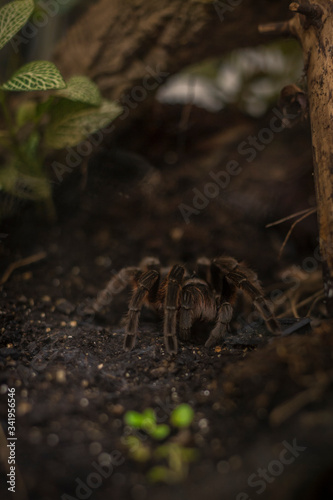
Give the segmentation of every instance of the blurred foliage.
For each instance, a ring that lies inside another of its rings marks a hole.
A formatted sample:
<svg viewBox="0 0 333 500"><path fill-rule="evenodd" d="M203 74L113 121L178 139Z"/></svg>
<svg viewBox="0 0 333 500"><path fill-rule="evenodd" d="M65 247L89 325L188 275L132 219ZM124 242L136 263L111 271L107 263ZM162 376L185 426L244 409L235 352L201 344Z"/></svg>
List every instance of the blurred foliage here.
<svg viewBox="0 0 333 500"><path fill-rule="evenodd" d="M124 422L130 429L130 434L123 437L122 441L125 445L132 460L144 463L151 462L151 463L163 461L163 464L154 465L149 468L147 475L148 480L153 482L177 483L182 481L187 477L190 463L197 460L199 456L198 450L181 445L181 433L190 427L194 418L194 411L188 404L184 403L176 407L172 412L169 420L172 427L180 429L179 433L167 440L172 430L170 426L166 424L158 424L155 412L152 408L147 408L141 413L134 411L128 411L124 416ZM155 441L165 441L162 445L154 447ZM149 437L151 441L146 440Z"/></svg>
<svg viewBox="0 0 333 500"><path fill-rule="evenodd" d="M221 59L208 60L200 64L189 67L171 79L160 89L159 98L164 102L171 102L192 103L212 111L218 111L229 104L233 104L252 116L262 116L273 105L277 102L280 91L285 85L299 81L303 66L303 62L301 49L297 41L288 39L253 48L237 49Z"/></svg>
<svg viewBox="0 0 333 500"><path fill-rule="evenodd" d="M116 103L103 99L97 86L88 78L84 76L73 77L68 82L64 81L60 73L53 63L46 61L32 61L18 68L10 78L0 86L0 105L2 109L5 129L0 131L0 144L2 148L3 165L0 169L0 192L3 200L5 194L16 198L43 202L50 216L54 215L51 187L47 176L45 161L50 151L74 146L88 139L89 135L106 126L121 113L122 109ZM17 0L0 8L0 49L10 41L34 13L34 2L30 0ZM35 99L19 100L13 113L9 103L9 92L34 91L48 91L47 97ZM0 217L7 215L9 204L5 203L5 210L0 210Z"/></svg>

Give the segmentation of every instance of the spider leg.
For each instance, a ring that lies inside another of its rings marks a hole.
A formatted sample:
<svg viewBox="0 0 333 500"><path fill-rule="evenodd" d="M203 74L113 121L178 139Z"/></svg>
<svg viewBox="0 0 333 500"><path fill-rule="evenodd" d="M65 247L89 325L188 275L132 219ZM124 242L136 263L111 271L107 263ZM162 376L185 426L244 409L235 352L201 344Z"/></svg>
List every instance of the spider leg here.
<svg viewBox="0 0 333 500"><path fill-rule="evenodd" d="M98 312L102 310L106 306L112 302L114 296L122 292L129 284L133 282L135 276L141 272L139 268L135 267L127 267L122 269L116 274L113 277L108 283L105 289L101 291L98 295L96 299L91 306L94 312Z"/></svg>
<svg viewBox="0 0 333 500"><path fill-rule="evenodd" d="M215 345L220 342L223 338L232 319L233 313L233 309L232 305L228 302L221 302L221 303L218 309L217 317L215 326L211 332L205 344L205 347L211 347Z"/></svg>
<svg viewBox="0 0 333 500"><path fill-rule="evenodd" d="M148 270L150 271L143 272L139 278L137 283L137 287L134 291L130 301L126 327L125 328L124 350L129 351L134 347L138 331L139 316L143 305L149 294L151 292L158 281L160 275L157 270Z"/></svg>
<svg viewBox="0 0 333 500"><path fill-rule="evenodd" d="M229 272L226 276L226 280L249 295L254 305L263 318L268 328L271 332L276 334L280 333L280 327L268 302L264 297L262 289L255 274L243 267L239 266L236 271Z"/></svg>
<svg viewBox="0 0 333 500"><path fill-rule="evenodd" d="M179 298L182 285L182 282L185 271L183 267L179 265L174 265L167 276L166 285L166 289L164 307L164 337L166 349L169 354L177 353L178 346L176 332L177 334L177 314L179 306Z"/></svg>

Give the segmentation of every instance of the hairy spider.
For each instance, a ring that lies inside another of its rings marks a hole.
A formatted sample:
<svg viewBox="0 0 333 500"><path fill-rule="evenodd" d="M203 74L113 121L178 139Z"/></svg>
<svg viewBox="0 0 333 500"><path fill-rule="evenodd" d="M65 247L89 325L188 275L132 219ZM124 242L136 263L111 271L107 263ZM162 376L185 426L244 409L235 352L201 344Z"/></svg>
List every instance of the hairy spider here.
<svg viewBox="0 0 333 500"><path fill-rule="evenodd" d="M223 338L232 319L233 313L233 307L238 291L244 292L251 300L263 318L269 330L274 333L279 333L280 328L268 303L264 297L256 273L234 259L226 256L210 260L206 258L198 259L195 272L190 274L183 265L174 265L170 268L162 268L158 259L151 257L144 258L138 267L130 267L124 268L111 279L106 287L99 295L93 305L94 311L98 311L111 302L114 296L124 290L130 284L133 290L126 319L124 349L129 351L134 347L138 333L139 317L144 304L156 311L163 317L164 338L166 348L169 353L177 353L177 332L181 340L189 340L192 326L196 320L205 321L214 321L215 325L205 343L206 347L213 346Z"/></svg>

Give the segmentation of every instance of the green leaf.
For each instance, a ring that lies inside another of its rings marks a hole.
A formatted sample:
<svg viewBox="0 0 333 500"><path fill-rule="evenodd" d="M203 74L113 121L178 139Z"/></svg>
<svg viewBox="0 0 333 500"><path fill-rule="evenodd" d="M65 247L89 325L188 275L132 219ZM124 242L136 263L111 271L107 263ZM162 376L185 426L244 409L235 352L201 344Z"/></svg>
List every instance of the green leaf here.
<svg viewBox="0 0 333 500"><path fill-rule="evenodd" d="M29 100L27 101L23 101L19 106L16 112L16 124L18 127L22 127L24 125L29 122L33 122L35 120L36 114L37 104L35 101Z"/></svg>
<svg viewBox="0 0 333 500"><path fill-rule="evenodd" d="M142 424L142 428L148 432L150 433L151 430L156 427L156 416L154 410L150 408L146 408L142 414L143 419Z"/></svg>
<svg viewBox="0 0 333 500"><path fill-rule="evenodd" d="M193 420L194 416L194 412L192 408L188 404L184 403L175 408L172 413L170 419L171 422L174 426L182 428L190 426Z"/></svg>
<svg viewBox="0 0 333 500"><path fill-rule="evenodd" d="M18 0L5 5L0 10L0 49L25 25L28 20L34 9L34 2L31 0Z"/></svg>
<svg viewBox="0 0 333 500"><path fill-rule="evenodd" d="M140 439L135 436L127 436L121 440L127 446L129 455L133 460L140 462L145 462L151 458L151 451L149 447L144 445L140 440Z"/></svg>
<svg viewBox="0 0 333 500"><path fill-rule="evenodd" d="M125 415L124 416L124 422L128 425L135 428L141 428L143 420L143 416L141 413L134 411L127 411Z"/></svg>
<svg viewBox="0 0 333 500"><path fill-rule="evenodd" d="M106 100L102 100L102 105L98 108L85 105L81 103L68 101L64 99L56 105L51 115L51 120L45 131L45 145L52 148L57 149L74 146L87 139L89 135L100 129L102 129L122 113L122 108L114 102Z"/></svg>
<svg viewBox="0 0 333 500"><path fill-rule="evenodd" d="M54 64L48 61L35 61L25 65L18 69L10 79L1 86L2 90L19 91L24 91L58 89L65 88L66 84L63 79L59 71Z"/></svg>
<svg viewBox="0 0 333 500"><path fill-rule="evenodd" d="M175 483L179 481L179 478L177 474L166 467L164 466L153 466L149 471L147 475L147 476L149 480L150 481L154 483L162 482L169 483Z"/></svg>
<svg viewBox="0 0 333 500"><path fill-rule="evenodd" d="M30 200L45 200L50 199L51 193L49 181L46 178L24 174L18 171L13 164L10 164L0 170L0 191L4 191L10 193L18 198Z"/></svg>
<svg viewBox="0 0 333 500"><path fill-rule="evenodd" d="M197 449L193 448L188 448L182 447L180 451L181 451L181 456L183 461L188 463L191 462L197 461L199 457L199 452Z"/></svg>
<svg viewBox="0 0 333 500"><path fill-rule="evenodd" d="M87 77L85 76L74 76L68 80L66 89L60 90L55 93L55 94L66 98L72 101L76 101L92 105L97 106L101 105L102 99L98 86Z"/></svg>
<svg viewBox="0 0 333 500"><path fill-rule="evenodd" d="M160 424L162 425L158 425L149 430L149 433L152 438L156 440L162 440L166 438L170 433L170 429L168 425L164 424Z"/></svg>

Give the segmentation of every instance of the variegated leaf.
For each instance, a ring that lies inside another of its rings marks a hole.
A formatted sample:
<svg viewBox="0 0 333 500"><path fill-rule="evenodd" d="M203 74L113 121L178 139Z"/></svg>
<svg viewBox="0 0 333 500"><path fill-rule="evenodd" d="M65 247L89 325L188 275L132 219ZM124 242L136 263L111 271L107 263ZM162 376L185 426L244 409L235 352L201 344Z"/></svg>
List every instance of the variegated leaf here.
<svg viewBox="0 0 333 500"><path fill-rule="evenodd" d="M0 49L23 27L28 20L32 13L34 9L34 2L31 0L18 0L7 4L0 9Z"/></svg>
<svg viewBox="0 0 333 500"><path fill-rule="evenodd" d="M87 139L89 135L105 127L122 113L122 108L116 103L111 101L103 100L100 107L94 107L75 102L64 100L57 104L55 111L51 116L50 123L46 129L44 137L46 146L57 149L74 146Z"/></svg>
<svg viewBox="0 0 333 500"><path fill-rule="evenodd" d="M35 61L25 65L18 69L10 79L1 86L2 90L19 91L28 91L39 90L60 89L65 88L66 84L63 79L59 71L53 63L46 61Z"/></svg>
<svg viewBox="0 0 333 500"><path fill-rule="evenodd" d="M66 98L72 101L76 101L88 104L95 106L99 106L102 102L102 98L99 90L96 84L89 79L88 77L84 76L74 76L68 80L66 89L61 90L55 92L55 94Z"/></svg>

